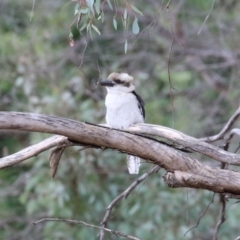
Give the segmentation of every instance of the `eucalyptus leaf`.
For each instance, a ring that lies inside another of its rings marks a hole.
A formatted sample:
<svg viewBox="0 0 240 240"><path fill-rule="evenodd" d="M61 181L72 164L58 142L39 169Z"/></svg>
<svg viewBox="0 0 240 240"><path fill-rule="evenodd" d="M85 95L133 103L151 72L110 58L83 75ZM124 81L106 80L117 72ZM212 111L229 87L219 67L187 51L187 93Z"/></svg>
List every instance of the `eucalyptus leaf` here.
<svg viewBox="0 0 240 240"><path fill-rule="evenodd" d="M79 4L78 2L75 6L74 12L74 16L78 13L79 9Z"/></svg>
<svg viewBox="0 0 240 240"><path fill-rule="evenodd" d="M92 34L92 28L90 27L89 26L88 31L89 35L91 39L93 39Z"/></svg>
<svg viewBox="0 0 240 240"><path fill-rule="evenodd" d="M86 0L88 6L92 11L93 8L94 0Z"/></svg>
<svg viewBox="0 0 240 240"><path fill-rule="evenodd" d="M104 17L104 13L102 11L101 16L101 22L103 23L105 18Z"/></svg>
<svg viewBox="0 0 240 240"><path fill-rule="evenodd" d="M127 18L127 9L125 9L124 12L124 20L128 19Z"/></svg>
<svg viewBox="0 0 240 240"><path fill-rule="evenodd" d="M123 25L126 30L127 24L127 18L128 14L127 13L127 9L124 10L123 21Z"/></svg>
<svg viewBox="0 0 240 240"><path fill-rule="evenodd" d="M115 29L116 31L117 29L117 22L115 18L113 18L113 25Z"/></svg>
<svg viewBox="0 0 240 240"><path fill-rule="evenodd" d="M113 9L113 8L110 0L107 0L107 2L109 6L111 9L112 11Z"/></svg>
<svg viewBox="0 0 240 240"><path fill-rule="evenodd" d="M101 34L99 30L96 26L92 24L93 25L91 25L94 30L100 35Z"/></svg>
<svg viewBox="0 0 240 240"><path fill-rule="evenodd" d="M130 5L133 11L143 16L143 14L138 8L131 4Z"/></svg>
<svg viewBox="0 0 240 240"><path fill-rule="evenodd" d="M135 16L135 18L132 25L132 31L134 34L138 34L140 30L138 23L138 20Z"/></svg>
<svg viewBox="0 0 240 240"><path fill-rule="evenodd" d="M96 0L95 4L94 4L96 12L98 13L96 14L100 14L100 0Z"/></svg>
<svg viewBox="0 0 240 240"><path fill-rule="evenodd" d="M125 55L127 53L128 47L128 42L129 41L125 40L124 51L125 49Z"/></svg>
<svg viewBox="0 0 240 240"><path fill-rule="evenodd" d="M87 7L83 7L85 8L81 8L79 11L80 13L85 14L89 12L89 8Z"/></svg>
<svg viewBox="0 0 240 240"><path fill-rule="evenodd" d="M80 32L84 30L87 26L87 22L85 22L79 30Z"/></svg>

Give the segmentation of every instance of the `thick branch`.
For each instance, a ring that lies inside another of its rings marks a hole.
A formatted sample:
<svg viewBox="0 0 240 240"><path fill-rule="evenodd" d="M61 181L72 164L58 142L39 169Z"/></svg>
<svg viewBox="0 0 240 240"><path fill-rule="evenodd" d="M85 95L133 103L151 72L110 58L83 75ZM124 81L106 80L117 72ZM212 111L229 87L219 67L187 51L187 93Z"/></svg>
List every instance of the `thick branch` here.
<svg viewBox="0 0 240 240"><path fill-rule="evenodd" d="M138 156L164 168L176 178L175 184L171 183L170 185L176 187L190 187L207 189L211 191L223 193L240 194L240 173L229 170L212 168L201 163L197 160L187 155L183 152L163 144L156 140L113 129L79 122L73 120L50 116L28 113L0 112L0 129L15 129L28 131L43 132L65 136L80 143L115 149L134 155ZM236 154L233 154L234 158L239 160L240 156Z"/></svg>
<svg viewBox="0 0 240 240"><path fill-rule="evenodd" d="M128 130L134 133L141 134L147 134L160 137L166 139L170 141L178 147L195 152L200 153L204 155L214 159L221 162L236 165L240 165L240 155L230 153L219 148L215 146L209 144L203 141L202 139L200 140L173 129L172 129L162 126L147 124L138 124L129 128Z"/></svg>

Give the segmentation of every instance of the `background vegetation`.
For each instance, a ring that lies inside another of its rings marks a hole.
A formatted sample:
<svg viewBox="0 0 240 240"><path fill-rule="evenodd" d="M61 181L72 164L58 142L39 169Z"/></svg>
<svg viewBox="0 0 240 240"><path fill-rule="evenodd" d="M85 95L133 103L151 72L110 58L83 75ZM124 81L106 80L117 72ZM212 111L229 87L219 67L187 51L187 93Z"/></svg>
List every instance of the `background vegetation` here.
<svg viewBox="0 0 240 240"><path fill-rule="evenodd" d="M55 115L95 123L104 123L105 109L104 102L105 90L97 86L97 79L107 77L112 71L127 72L134 77L138 92L146 102L146 122L175 128L194 137L203 137L217 133L239 105L240 74L239 65L240 52L239 48L240 28L240 2L235 0L217 1L184 0L171 2L168 10L166 1L161 2L156 0L142 1L130 1L122 3L112 1L113 11L106 2L102 5L104 13L104 23L94 18L93 23L101 33L100 35L92 28L91 36L86 28L79 33L75 21L72 25L76 2L57 1L1 0L0 8L0 111L22 111ZM57 239L95 239L98 231L80 226L50 222L32 226L32 221L46 216L76 219L99 225L109 202L130 185L139 176L132 176L127 173L125 155L109 150L98 150L88 149L81 152L78 147L67 151L63 156L55 179L51 181L48 159L49 154L42 154L13 168L0 170L0 239ZM217 221L219 210L218 197L216 197L198 227L184 236L185 232L196 223L201 213L212 199L211 192L189 189L171 189L165 186L162 179L165 171L161 170L158 174L153 175L141 184L127 199L122 201L114 210L108 227L134 235L142 239L211 239ZM44 139L49 135L5 131L0 133L0 158ZM227 219L219 233L219 239L235 239L239 234L240 207L233 201L228 201ZM125 27L121 19L127 7L129 18ZM130 3L140 9L144 16L128 9ZM140 29L139 35L132 25L136 15ZM142 162L141 173L149 169L152 165ZM173 87L171 101L168 69ZM237 138L231 149L235 150L238 145ZM106 239L119 239L115 236L106 235ZM69 25L72 33L70 35L72 48L69 44ZM199 156L204 162L209 159ZM208 163L217 167L216 162ZM127 53L125 53L127 39Z"/></svg>

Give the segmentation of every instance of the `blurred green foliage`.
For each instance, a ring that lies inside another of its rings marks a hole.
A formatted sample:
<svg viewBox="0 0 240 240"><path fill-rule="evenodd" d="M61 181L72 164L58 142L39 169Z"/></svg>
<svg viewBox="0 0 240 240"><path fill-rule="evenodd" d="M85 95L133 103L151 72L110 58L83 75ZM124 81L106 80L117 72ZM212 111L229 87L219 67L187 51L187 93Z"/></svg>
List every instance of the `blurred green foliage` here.
<svg viewBox="0 0 240 240"><path fill-rule="evenodd" d="M32 12L32 1L3 0L0 5L0 111L22 111L55 115L87 122L100 123L104 122L105 111L104 102L105 90L97 87L97 79L104 78L113 71L126 72L134 76L138 92L146 102L146 122L172 127L195 137L207 136L218 132L237 107L239 102L240 76L239 67L239 34L240 24L238 20L240 2L231 0L216 2L208 20L202 25L211 8L212 3L207 1L171 1L170 10L175 40L168 66L172 36L168 14L164 3L162 8L160 1L129 1L144 14L137 14L138 22L128 29L118 25L114 29L115 5L113 12L107 3L103 8L105 21L95 23L101 34L90 35L85 31L79 32L74 23L71 28L74 47L69 47L69 28L74 18L75 3L63 1L36 1ZM127 173L125 155L111 150L100 150L88 149L81 151L75 146L63 154L56 178L51 181L48 161L49 151L11 168L0 171L0 239L57 239L95 239L98 231L78 225L68 225L64 223L48 222L32 226L32 221L46 216L76 219L99 225L110 202L130 185L138 176L132 176ZM217 196L197 228L183 236L189 228L196 223L201 213L212 199L212 193L200 190L184 189L171 189L165 186L161 177L166 173L162 170L151 176L137 187L127 199L121 201L114 209L108 224L109 228L127 233L145 240L160 239L211 239L219 212L219 205ZM12 132L0 132L0 157L10 154L46 138L48 134ZM219 233L220 239L234 239L239 233L238 220L240 216L240 207L229 200L227 218ZM152 166L148 163L143 163L141 169L142 174ZM119 12L119 22L125 6L118 6ZM113 235L106 234L106 239L121 239ZM127 38L128 52L124 54L124 45ZM168 68L173 88L170 92ZM140 28L140 35L132 34L138 32L138 24ZM231 150L238 144L236 140ZM201 34L197 34L202 26Z"/></svg>

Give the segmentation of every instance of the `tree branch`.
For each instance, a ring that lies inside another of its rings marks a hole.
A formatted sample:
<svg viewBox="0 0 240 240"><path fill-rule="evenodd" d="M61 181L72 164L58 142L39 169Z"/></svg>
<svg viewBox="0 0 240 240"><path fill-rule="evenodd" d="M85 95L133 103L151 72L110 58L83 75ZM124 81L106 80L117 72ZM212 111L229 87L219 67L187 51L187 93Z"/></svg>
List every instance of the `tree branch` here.
<svg viewBox="0 0 240 240"><path fill-rule="evenodd" d="M43 132L54 134L62 135L84 145L93 145L97 147L102 147L116 149L123 152L138 156L164 168L168 171L165 181L171 187L186 187L207 189L214 192L227 193L238 195L240 194L240 173L230 170L212 168L200 162L196 159L177 149L155 139L140 135L136 135L128 132L80 122L65 118L28 113L6 112L0 112L0 129L15 129L28 131ZM220 155L225 156L227 162L239 165L240 161L240 155L226 152L217 148L214 150ZM0 159L0 166L10 166L14 163L6 163L6 158ZM206 145L201 145L202 141L198 141L202 148ZM172 130L173 136L178 131ZM167 132L171 133L170 128Z"/></svg>
<svg viewBox="0 0 240 240"><path fill-rule="evenodd" d="M212 196L211 200L204 210L200 215L196 224L189 229L188 229L184 235L185 237L186 235L186 234L192 230L192 229L197 228L202 218L205 214L209 208L212 203L213 203L215 194L215 192Z"/></svg>
<svg viewBox="0 0 240 240"><path fill-rule="evenodd" d="M168 140L172 143L177 147L181 149L187 150L199 153L211 158L212 158L220 162L236 165L239 165L240 161L240 155L230 153L210 144L204 142L204 139L200 139L200 140L173 129L172 129L162 126L147 124L143 124L141 123L128 128L128 131L139 134L146 134L154 136L157 136Z"/></svg>
<svg viewBox="0 0 240 240"><path fill-rule="evenodd" d="M217 234L218 236L218 232L220 228L220 227L224 222L226 220L225 216L226 206L226 200L224 195L222 193L220 196L220 201L221 205L220 210L218 221L216 225L214 233L213 240L217 240L218 239Z"/></svg>
<svg viewBox="0 0 240 240"><path fill-rule="evenodd" d="M64 223L78 224L93 228L98 229L100 229L111 233L115 235L123 237L129 239L136 240L140 240L140 239L130 235L128 235L119 231L112 230L107 228L103 228L95 225L89 224L83 221L74 220L70 219L69 219L51 218L45 218L38 220L32 223L35 225L42 222L49 221L66 222Z"/></svg>
<svg viewBox="0 0 240 240"><path fill-rule="evenodd" d="M51 137L46 139L34 145L28 147L16 153L0 159L0 169L12 166L21 162L34 156L36 156L41 153L51 148L56 146L60 143L65 141L67 138L63 136L53 136ZM2 129L1 125L0 127L0 131Z"/></svg>
<svg viewBox="0 0 240 240"><path fill-rule="evenodd" d="M240 115L240 105L239 107L232 116L221 131L216 135L209 137L199 139L202 141L209 142L213 142L223 138L224 136L230 129L234 123L238 118Z"/></svg>
<svg viewBox="0 0 240 240"><path fill-rule="evenodd" d="M152 168L147 172L145 173L141 176L135 181L125 190L119 195L110 203L106 209L107 210L101 223L101 224L104 229L107 225L107 222L111 213L112 210L115 205L123 198L125 198L126 199L131 192L142 182L149 176L154 173L158 171L161 168L158 166L156 166ZM105 231L101 230L99 235L100 239L101 240L105 239L104 238L104 232Z"/></svg>

